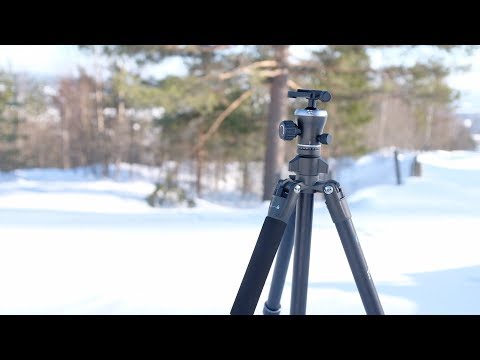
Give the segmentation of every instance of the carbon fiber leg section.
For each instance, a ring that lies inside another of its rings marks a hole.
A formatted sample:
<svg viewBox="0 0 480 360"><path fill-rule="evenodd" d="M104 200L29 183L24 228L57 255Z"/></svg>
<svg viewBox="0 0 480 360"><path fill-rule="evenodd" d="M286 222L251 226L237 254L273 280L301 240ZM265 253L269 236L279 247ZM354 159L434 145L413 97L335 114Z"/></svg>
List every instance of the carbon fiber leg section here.
<svg viewBox="0 0 480 360"><path fill-rule="evenodd" d="M254 250L248 265L230 314L235 315L253 315L266 280L286 227L285 223L277 219L267 216L264 222Z"/></svg>
<svg viewBox="0 0 480 360"><path fill-rule="evenodd" d="M281 180L277 185L269 207L269 212L264 222L259 236L242 281L232 308L230 314L235 315L252 315L255 310L266 280L287 225L288 220L295 207L300 192L298 188L294 191L295 182L291 180Z"/></svg>
<svg viewBox="0 0 480 360"><path fill-rule="evenodd" d="M347 203L339 184L334 181L330 181L324 184L323 191L325 195L326 204L340 238L356 284L367 315L384 315L383 309L381 304L371 276L362 250L353 224L351 220L351 214Z"/></svg>
<svg viewBox="0 0 480 360"><path fill-rule="evenodd" d="M291 215L279 247L276 258L276 262L272 278L270 290L268 298L264 305L263 314L266 315L279 315L281 307L280 303L288 270L294 243L294 235L295 227L296 211L293 211Z"/></svg>

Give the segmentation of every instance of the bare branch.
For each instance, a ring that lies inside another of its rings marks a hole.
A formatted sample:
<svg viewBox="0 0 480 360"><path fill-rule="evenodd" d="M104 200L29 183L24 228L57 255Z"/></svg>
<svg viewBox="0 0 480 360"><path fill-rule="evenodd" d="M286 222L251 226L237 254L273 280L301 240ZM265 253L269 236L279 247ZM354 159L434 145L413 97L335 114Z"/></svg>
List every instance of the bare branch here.
<svg viewBox="0 0 480 360"><path fill-rule="evenodd" d="M296 90L297 89L301 89L302 87L297 83L290 79L287 81L287 85L291 88Z"/></svg>
<svg viewBox="0 0 480 360"><path fill-rule="evenodd" d="M263 70L259 72L260 75L264 77L275 77L283 74L287 71L284 69L276 69L274 70Z"/></svg>
<svg viewBox="0 0 480 360"><path fill-rule="evenodd" d="M273 67L277 66L277 61L273 60L262 60L264 61L260 61L249 64L249 65L237 68L232 71L220 74L219 77L220 80L225 80L230 78L240 73L250 73L252 69L260 68Z"/></svg>
<svg viewBox="0 0 480 360"><path fill-rule="evenodd" d="M196 153L200 149L203 147L208 140L218 129L222 123L234 110L240 106L242 102L246 100L252 93L252 90L248 90L245 92L228 106L215 120L210 127L206 133L201 136L199 142L195 146L192 153Z"/></svg>

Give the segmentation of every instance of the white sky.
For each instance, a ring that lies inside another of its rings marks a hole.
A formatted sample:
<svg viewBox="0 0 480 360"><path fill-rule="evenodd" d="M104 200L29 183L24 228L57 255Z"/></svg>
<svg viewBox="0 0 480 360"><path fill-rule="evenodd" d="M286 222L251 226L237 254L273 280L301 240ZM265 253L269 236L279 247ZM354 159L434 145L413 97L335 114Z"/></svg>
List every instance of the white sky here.
<svg viewBox="0 0 480 360"><path fill-rule="evenodd" d="M80 65L88 69L92 66L92 56L80 50L74 45L0 45L0 68L15 71L28 72L37 74L54 76L74 74ZM456 89L461 91L462 98L459 104L459 112L475 112L480 113L480 50L472 55L468 57L459 54L450 56L451 62L459 64L471 64L471 70L464 73L454 74L449 77L449 83ZM375 67L384 61L395 62L413 62L418 58L424 58L432 55L431 47L423 46L414 52L404 56L400 53L388 53L384 51L373 51L372 56L372 62ZM170 59L152 68L150 72L158 74L179 73L183 71L182 63L174 59ZM295 56L304 57L309 48L316 47L308 45L297 45L292 48Z"/></svg>

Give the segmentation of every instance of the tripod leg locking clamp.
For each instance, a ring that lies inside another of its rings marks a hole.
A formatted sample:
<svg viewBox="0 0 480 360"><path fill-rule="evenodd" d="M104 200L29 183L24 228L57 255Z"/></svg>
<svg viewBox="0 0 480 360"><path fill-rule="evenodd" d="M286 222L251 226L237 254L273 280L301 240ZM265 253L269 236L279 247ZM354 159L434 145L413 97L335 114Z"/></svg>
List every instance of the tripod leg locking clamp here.
<svg viewBox="0 0 480 360"><path fill-rule="evenodd" d="M338 182L334 181L326 181L323 187L323 191L327 207L331 215L332 221L336 223L352 219L351 218L351 214L347 203L346 198L343 193Z"/></svg>
<svg viewBox="0 0 480 360"><path fill-rule="evenodd" d="M291 180L280 180L277 184L275 191L269 206L268 216L279 220L285 223L288 223L289 218L292 212L296 205L297 200L300 193L299 186L302 188L300 184Z"/></svg>

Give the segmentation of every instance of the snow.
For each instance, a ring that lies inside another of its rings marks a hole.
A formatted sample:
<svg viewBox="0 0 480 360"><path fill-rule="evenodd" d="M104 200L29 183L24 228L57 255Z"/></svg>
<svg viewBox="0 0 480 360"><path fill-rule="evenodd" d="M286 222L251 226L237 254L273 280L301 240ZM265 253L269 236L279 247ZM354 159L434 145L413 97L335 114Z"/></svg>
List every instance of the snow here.
<svg viewBox="0 0 480 360"><path fill-rule="evenodd" d="M144 198L155 188L151 181L159 175L145 167L136 167L133 181L122 175L119 180L96 179L87 172L50 169L28 169L0 175L0 314L228 314L236 294L268 208L268 202L250 201L250 205L234 206L240 198L234 196L229 206L220 194L197 200L196 208L150 208ZM391 151L387 149L343 164L335 173L345 191L359 238L386 314L480 314L480 246L478 232L480 213L480 152L440 151L422 153L417 157L422 164L422 177L407 177L414 154L405 153L401 162L404 185L396 186ZM318 196L315 203L307 310L307 314L365 314L338 236L324 204ZM283 313L288 313L291 285L291 265L282 299ZM270 273L256 312L260 314L270 286Z"/></svg>

